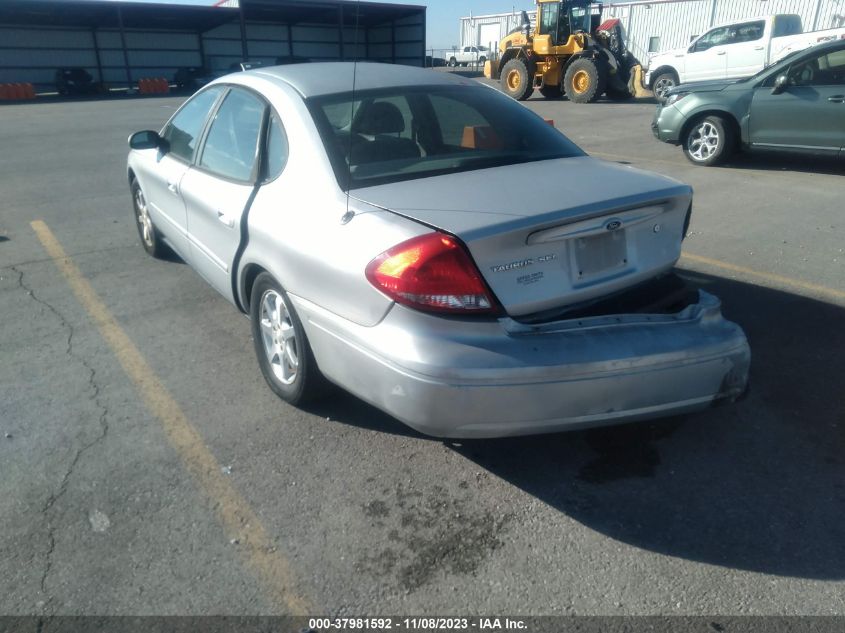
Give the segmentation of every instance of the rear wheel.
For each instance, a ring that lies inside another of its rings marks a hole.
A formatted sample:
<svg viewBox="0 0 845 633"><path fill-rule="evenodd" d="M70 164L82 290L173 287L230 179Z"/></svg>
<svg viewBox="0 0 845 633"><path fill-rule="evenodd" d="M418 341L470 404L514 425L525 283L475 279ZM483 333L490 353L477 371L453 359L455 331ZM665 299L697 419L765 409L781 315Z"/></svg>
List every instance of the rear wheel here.
<svg viewBox="0 0 845 633"><path fill-rule="evenodd" d="M502 70L501 77L502 91L517 100L521 101L527 99L533 91L533 69L529 67L528 61L522 59L512 59L505 64Z"/></svg>
<svg viewBox="0 0 845 633"><path fill-rule="evenodd" d="M594 60L586 58L580 58L572 62L567 68L564 78L564 91L569 100L575 103L590 103L595 101L604 93L606 85L606 69Z"/></svg>
<svg viewBox="0 0 845 633"><path fill-rule="evenodd" d="M269 386L280 397L292 405L300 405L317 398L325 392L326 383L316 364L302 325L286 293L269 273L262 273L256 278L251 292L250 309L251 326L255 350L260 368Z"/></svg>
<svg viewBox="0 0 845 633"><path fill-rule="evenodd" d="M448 64L451 67L456 67L457 65L457 61L455 57L454 56L450 58Z"/></svg>
<svg viewBox="0 0 845 633"><path fill-rule="evenodd" d="M661 103L665 103L668 91L677 86L679 83L677 75L673 71L669 71L660 74L654 78L652 85L652 89L657 100Z"/></svg>
<svg viewBox="0 0 845 633"><path fill-rule="evenodd" d="M142 245L149 255L158 258L164 258L168 253L168 249L162 240L160 234L154 225L149 214L148 204L141 188L137 181L133 179L131 183L131 193L133 201L134 214L137 228Z"/></svg>
<svg viewBox="0 0 845 633"><path fill-rule="evenodd" d="M545 85L541 86L539 90L543 97L547 99L558 99L562 98L562 91L560 85Z"/></svg>
<svg viewBox="0 0 845 633"><path fill-rule="evenodd" d="M690 161L697 165L710 166L722 162L734 152L736 139L732 126L721 117L711 115L696 120L685 135L683 146L685 154Z"/></svg>

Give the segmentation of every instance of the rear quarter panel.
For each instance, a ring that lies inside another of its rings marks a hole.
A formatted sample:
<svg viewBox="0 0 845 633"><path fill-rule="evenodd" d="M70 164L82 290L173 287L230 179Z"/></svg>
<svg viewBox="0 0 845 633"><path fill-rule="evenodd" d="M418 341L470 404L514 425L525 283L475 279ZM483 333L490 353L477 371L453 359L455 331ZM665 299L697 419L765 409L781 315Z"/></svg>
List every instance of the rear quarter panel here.
<svg viewBox="0 0 845 633"><path fill-rule="evenodd" d="M247 279L252 267L257 266L267 271L290 293L361 325L373 325L381 320L393 302L372 286L364 275L366 265L377 255L404 240L430 230L418 223L360 202L355 203L351 220L344 216L349 208L346 194L339 187L317 130L303 101L294 90L251 77L248 81L267 95L285 127L289 145L289 158L281 175L259 189L248 215L247 241L236 272L239 297L244 307L249 303Z"/></svg>

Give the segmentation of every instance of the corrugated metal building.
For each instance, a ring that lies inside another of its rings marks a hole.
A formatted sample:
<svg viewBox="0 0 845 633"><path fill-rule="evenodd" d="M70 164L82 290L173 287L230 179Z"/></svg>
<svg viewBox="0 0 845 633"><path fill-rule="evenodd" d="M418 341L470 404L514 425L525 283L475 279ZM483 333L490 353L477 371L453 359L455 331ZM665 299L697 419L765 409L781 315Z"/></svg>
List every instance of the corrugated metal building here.
<svg viewBox="0 0 845 633"><path fill-rule="evenodd" d="M622 19L626 32L628 49L644 63L648 58L648 54L683 46L712 26L751 17L780 13L800 14L805 31L845 26L845 0L638 0L604 5L602 14L604 18L617 17ZM520 12L461 18L461 46L496 43L520 22ZM529 14L533 24L536 16Z"/></svg>
<svg viewBox="0 0 845 633"><path fill-rule="evenodd" d="M114 87L134 86L141 77L173 78L178 67L205 67L212 71L227 70L233 62L248 60L274 64L279 57L300 57L318 61L357 59L422 66L425 58L425 6L335 0L225 0L217 6L198 6L76 0L0 0L0 83L32 83L41 92L54 89L55 71L61 67L82 67L96 80Z"/></svg>

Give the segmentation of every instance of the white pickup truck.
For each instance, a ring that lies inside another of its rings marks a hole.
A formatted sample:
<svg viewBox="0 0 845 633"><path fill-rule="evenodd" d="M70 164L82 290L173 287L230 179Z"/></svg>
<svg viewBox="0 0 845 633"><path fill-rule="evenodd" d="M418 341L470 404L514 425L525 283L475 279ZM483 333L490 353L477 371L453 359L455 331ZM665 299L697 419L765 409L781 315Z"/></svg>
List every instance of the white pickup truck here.
<svg viewBox="0 0 845 633"><path fill-rule="evenodd" d="M654 92L657 99L663 101L668 90L681 83L747 77L753 75L790 52L833 39L845 38L845 27L808 32L803 32L800 16L792 14L777 14L734 22L714 27L695 39L686 47L659 53L650 58L644 82Z"/></svg>
<svg viewBox="0 0 845 633"><path fill-rule="evenodd" d="M461 50L451 52L448 58L448 65L453 67L460 65L464 66L473 65L483 65L489 56L489 50L484 46L466 46Z"/></svg>

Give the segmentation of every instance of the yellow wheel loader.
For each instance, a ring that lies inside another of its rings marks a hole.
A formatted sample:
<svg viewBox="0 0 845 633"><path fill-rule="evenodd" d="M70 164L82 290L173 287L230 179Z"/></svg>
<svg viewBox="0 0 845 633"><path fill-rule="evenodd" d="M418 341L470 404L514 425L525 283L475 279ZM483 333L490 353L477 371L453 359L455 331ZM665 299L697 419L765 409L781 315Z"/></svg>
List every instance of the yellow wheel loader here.
<svg viewBox="0 0 845 633"><path fill-rule="evenodd" d="M536 87L546 99L561 98L564 93L570 101L577 103L592 103L605 94L612 100L626 100L634 95L634 88L629 86L636 60L625 48L620 20L609 20L599 25L601 5L587 0L537 0L537 22L533 33L526 11L522 13L522 25L511 31L498 45L498 59L489 59L485 64L485 77L500 80L502 91L518 100L528 99Z"/></svg>

